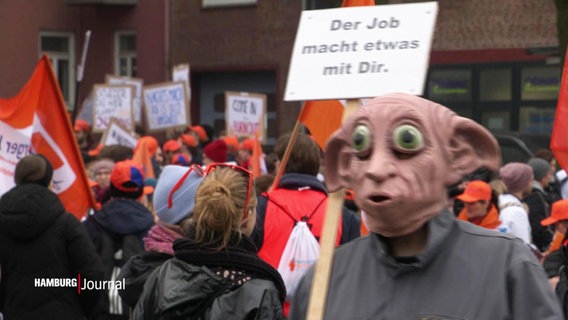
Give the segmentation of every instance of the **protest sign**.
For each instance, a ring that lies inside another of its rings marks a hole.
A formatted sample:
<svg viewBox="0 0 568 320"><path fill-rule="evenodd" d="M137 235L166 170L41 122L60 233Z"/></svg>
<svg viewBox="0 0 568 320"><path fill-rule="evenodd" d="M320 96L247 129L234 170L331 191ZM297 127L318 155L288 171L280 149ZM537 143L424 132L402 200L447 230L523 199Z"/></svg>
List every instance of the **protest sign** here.
<svg viewBox="0 0 568 320"><path fill-rule="evenodd" d="M191 99L190 74L190 68L189 64L181 64L173 67L172 76L172 81L181 81L185 82L185 86L188 100L189 102Z"/></svg>
<svg viewBox="0 0 568 320"><path fill-rule="evenodd" d="M259 141L266 141L266 95L253 93L241 92L225 92L225 96L226 106L225 110L226 120L226 127L227 135L240 137L242 136L253 137L256 131L259 130Z"/></svg>
<svg viewBox="0 0 568 320"><path fill-rule="evenodd" d="M147 131L156 131L179 127L184 128L190 123L189 119L188 100L186 95L184 82L179 81L177 82L169 82L148 86L144 86L143 91L144 107L146 118Z"/></svg>
<svg viewBox="0 0 568 320"><path fill-rule="evenodd" d="M284 101L342 99L372 97L390 92L401 92L418 95L422 94L428 65L430 48L437 11L437 2L426 2L422 3L355 7L320 10L310 10L302 12L291 59Z"/></svg>
<svg viewBox="0 0 568 320"><path fill-rule="evenodd" d="M138 124L142 124L142 118L141 109L142 97L143 79L139 78L123 77L111 75L106 75L106 83L110 85L133 85L135 88L135 94L133 100L133 113L134 121Z"/></svg>
<svg viewBox="0 0 568 320"><path fill-rule="evenodd" d="M111 118L110 123L103 135L101 139L101 143L103 146L112 145L122 145L127 147L132 148L136 147L137 143L137 139L133 133L129 129L125 127L115 118Z"/></svg>
<svg viewBox="0 0 568 320"><path fill-rule="evenodd" d="M102 132L109 126L111 117L117 118L127 129L134 130L134 123L132 113L132 101L134 94L135 86L127 85L94 85L92 94L93 98L93 132Z"/></svg>
<svg viewBox="0 0 568 320"><path fill-rule="evenodd" d="M81 109L77 117L77 119L82 119L86 121L91 125L92 125L93 121L93 107L92 94L89 94L85 99L81 105Z"/></svg>

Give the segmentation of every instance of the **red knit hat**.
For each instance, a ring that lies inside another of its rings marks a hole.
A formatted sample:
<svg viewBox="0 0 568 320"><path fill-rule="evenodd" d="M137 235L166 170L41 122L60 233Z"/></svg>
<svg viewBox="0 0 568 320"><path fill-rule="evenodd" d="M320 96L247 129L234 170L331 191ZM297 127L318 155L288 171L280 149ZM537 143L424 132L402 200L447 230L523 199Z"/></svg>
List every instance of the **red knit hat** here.
<svg viewBox="0 0 568 320"><path fill-rule="evenodd" d="M227 160L227 145L224 140L220 139L218 139L213 141L203 148L203 154L208 158L215 162L226 162Z"/></svg>
<svg viewBox="0 0 568 320"><path fill-rule="evenodd" d="M172 139L165 142L162 149L165 152L172 152L179 151L181 147L181 144L176 140L175 140Z"/></svg>

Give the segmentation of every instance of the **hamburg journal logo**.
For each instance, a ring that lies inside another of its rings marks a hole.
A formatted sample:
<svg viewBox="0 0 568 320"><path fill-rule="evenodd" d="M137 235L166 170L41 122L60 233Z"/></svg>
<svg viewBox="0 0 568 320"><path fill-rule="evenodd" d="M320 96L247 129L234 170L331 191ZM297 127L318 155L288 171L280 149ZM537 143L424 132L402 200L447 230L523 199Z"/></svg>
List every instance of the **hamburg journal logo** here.
<svg viewBox="0 0 568 320"><path fill-rule="evenodd" d="M39 288L76 288L78 294L85 290L89 291L92 290L123 290L125 287L125 279L117 280L92 280L81 278L81 274L78 274L76 278L34 278L34 287Z"/></svg>

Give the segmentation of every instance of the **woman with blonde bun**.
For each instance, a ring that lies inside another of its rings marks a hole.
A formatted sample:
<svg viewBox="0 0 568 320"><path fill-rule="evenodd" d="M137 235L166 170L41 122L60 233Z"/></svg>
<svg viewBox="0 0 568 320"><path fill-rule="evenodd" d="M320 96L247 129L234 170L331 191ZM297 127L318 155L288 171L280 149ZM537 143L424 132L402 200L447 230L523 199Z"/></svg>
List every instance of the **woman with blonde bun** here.
<svg viewBox="0 0 568 320"><path fill-rule="evenodd" d="M258 257L256 248L249 237L256 223L256 197L251 173L244 168L228 164L214 163L207 168L207 174L197 189L193 214L189 222L185 226L186 238L176 240L173 245L174 258L166 262L149 277L131 319L159 319L180 317L194 319L282 319L282 303L286 295L284 284L278 272Z"/></svg>

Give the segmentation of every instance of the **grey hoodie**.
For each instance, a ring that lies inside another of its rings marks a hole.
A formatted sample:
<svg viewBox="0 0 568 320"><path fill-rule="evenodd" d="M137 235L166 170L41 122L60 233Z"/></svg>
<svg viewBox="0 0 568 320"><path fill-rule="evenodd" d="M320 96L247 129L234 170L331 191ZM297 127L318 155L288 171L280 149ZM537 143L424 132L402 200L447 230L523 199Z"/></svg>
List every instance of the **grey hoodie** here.
<svg viewBox="0 0 568 320"><path fill-rule="evenodd" d="M336 250L330 282L324 319L379 319L392 320L433 319L516 320L563 320L563 315L558 302L548 282L544 271L532 253L522 241L509 235L478 227L468 222L457 220L447 210L428 222L428 241L424 252L404 262L396 261L388 252L385 240L375 234L355 240ZM302 280L292 302L290 319L305 319L309 300L310 286L313 275L313 268Z"/></svg>

